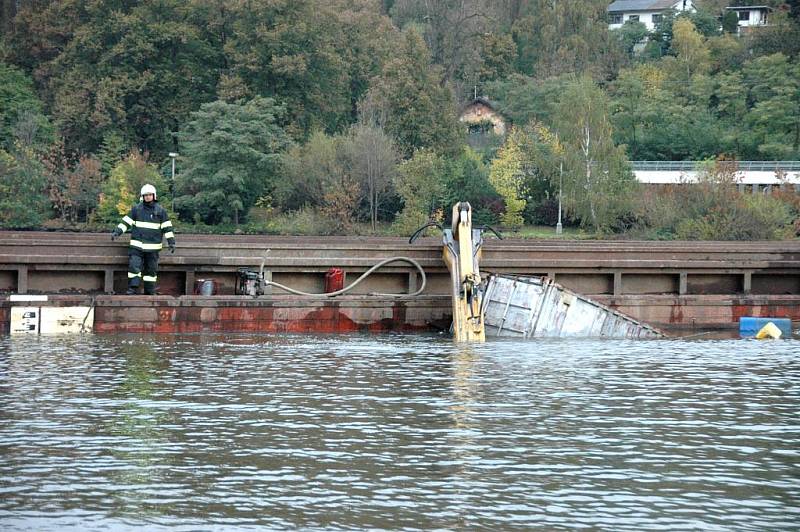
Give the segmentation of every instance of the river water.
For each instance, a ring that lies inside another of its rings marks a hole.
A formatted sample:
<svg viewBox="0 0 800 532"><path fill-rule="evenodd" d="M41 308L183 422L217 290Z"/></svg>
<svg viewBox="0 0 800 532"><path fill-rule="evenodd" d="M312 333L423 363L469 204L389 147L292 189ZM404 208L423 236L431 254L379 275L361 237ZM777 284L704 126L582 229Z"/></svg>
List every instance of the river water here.
<svg viewBox="0 0 800 532"><path fill-rule="evenodd" d="M457 346L445 337L412 335L357 336L245 335L0 337L0 530L70 530L413 529L770 530L800 530L800 341L708 340L602 341L594 340L493 341L478 346Z"/></svg>

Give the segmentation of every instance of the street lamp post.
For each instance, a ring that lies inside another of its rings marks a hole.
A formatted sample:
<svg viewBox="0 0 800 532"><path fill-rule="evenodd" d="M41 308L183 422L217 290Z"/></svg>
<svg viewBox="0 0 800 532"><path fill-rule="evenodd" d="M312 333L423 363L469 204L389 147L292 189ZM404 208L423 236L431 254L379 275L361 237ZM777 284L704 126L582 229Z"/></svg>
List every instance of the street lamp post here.
<svg viewBox="0 0 800 532"><path fill-rule="evenodd" d="M559 185L558 208L558 219L556 227L556 234L561 235L563 230L562 223L562 187L563 165L563 161L560 162Z"/></svg>
<svg viewBox="0 0 800 532"><path fill-rule="evenodd" d="M171 159L171 186L172 206L172 210L173 214L175 210L174 204L175 188L175 167L176 159L179 154L175 152L171 152L168 154Z"/></svg>

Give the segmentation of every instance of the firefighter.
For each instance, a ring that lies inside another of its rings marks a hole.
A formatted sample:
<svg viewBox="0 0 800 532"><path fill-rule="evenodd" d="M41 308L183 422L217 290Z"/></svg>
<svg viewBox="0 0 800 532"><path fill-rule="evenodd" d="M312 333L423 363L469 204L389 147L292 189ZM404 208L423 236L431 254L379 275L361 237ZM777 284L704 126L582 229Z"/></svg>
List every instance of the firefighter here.
<svg viewBox="0 0 800 532"><path fill-rule="evenodd" d="M132 231L129 250L128 287L127 294L132 295L138 293L139 284L143 282L145 295L154 295L156 287L159 252L162 248L162 239L166 238L170 252L175 253L175 240L172 224L165 209L157 201L157 193L155 187L150 184L145 184L141 189L140 203L132 207L130 212L112 232L112 241L128 230Z"/></svg>

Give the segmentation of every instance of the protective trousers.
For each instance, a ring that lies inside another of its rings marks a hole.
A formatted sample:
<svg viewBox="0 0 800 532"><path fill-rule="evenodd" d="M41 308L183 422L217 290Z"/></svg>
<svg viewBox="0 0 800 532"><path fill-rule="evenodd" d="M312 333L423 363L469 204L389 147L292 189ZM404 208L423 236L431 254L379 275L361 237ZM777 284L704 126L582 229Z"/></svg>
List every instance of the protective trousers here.
<svg viewBox="0 0 800 532"><path fill-rule="evenodd" d="M129 289L138 289L140 282L143 281L144 287L144 293L148 295L154 295L156 287L158 267L159 251L143 251L139 249L131 247L129 250L129 267L128 271Z"/></svg>

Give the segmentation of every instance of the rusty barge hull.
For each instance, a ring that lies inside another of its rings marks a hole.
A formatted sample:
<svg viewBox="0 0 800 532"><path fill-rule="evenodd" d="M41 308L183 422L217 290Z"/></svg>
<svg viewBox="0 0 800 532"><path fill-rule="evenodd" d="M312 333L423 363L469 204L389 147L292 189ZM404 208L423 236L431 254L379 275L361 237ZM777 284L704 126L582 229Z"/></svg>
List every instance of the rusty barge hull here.
<svg viewBox="0 0 800 532"><path fill-rule="evenodd" d="M115 296L58 295L49 297L46 302L11 302L7 296L0 299L0 333L9 333L11 306L68 307L91 307L94 311L94 333L137 333L258 332L269 333L434 332L448 330L452 316L452 304L448 296L426 296L409 299L381 299L354 296L330 299L303 299L278 297L252 298L240 296ZM696 329L732 329L738 327L739 318L745 316L788 317L796 323L800 322L800 296L774 296L769 298L741 297L734 298L716 295L701 297L652 296L645 298L597 298L600 302L650 324L656 324L667 332Z"/></svg>
<svg viewBox="0 0 800 532"><path fill-rule="evenodd" d="M411 299L398 298L391 300L352 296L333 299L275 297L271 298L254 298L242 296L97 296L62 295L48 297L47 301L11 302L6 298L0 304L0 323L4 324L7 333L11 306L22 305L37 307L81 307L93 310L93 333L227 333L248 332L281 333L426 332L449 327L450 300L445 297L418 297Z"/></svg>
<svg viewBox="0 0 800 532"><path fill-rule="evenodd" d="M440 239L424 238L411 245L403 238L227 236L180 235L176 254L162 253L159 276L159 297L119 296L127 282L127 241L111 242L107 234L0 231L0 332L8 332L9 318L10 294L49 294L47 305L78 306L94 303L96 332L288 331L299 332L401 331L435 330L451 319L450 278L443 259ZM664 330L685 329L736 328L740 316L786 317L800 323L800 241L768 242L649 242L486 240L480 267L484 273L546 276L568 289ZM283 295L278 291L256 298L234 295L238 267L258 268L263 260L266 278L308 292L323 292L326 271L333 266L344 269L346 286L379 261L394 256L407 256L422 264L428 281L423 294L414 298L380 298L369 293L409 293L420 287L420 275L408 264L392 264L365 280L349 296L304 298ZM208 297L192 295L197 279L214 279L220 295Z"/></svg>

